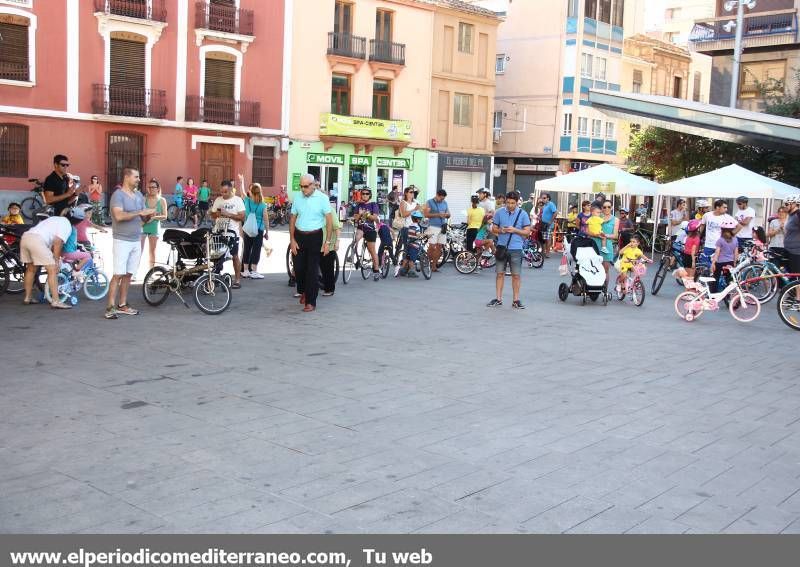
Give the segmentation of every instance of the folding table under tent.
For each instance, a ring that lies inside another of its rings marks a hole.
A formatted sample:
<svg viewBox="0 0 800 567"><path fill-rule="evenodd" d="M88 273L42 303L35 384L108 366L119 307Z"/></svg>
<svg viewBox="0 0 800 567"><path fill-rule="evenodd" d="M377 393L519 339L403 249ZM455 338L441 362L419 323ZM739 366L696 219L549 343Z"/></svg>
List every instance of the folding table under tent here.
<svg viewBox="0 0 800 567"><path fill-rule="evenodd" d="M800 193L800 189L794 187L766 176L761 175L740 166L734 164L714 171L668 183L659 186L656 207L657 215L660 216L660 204L663 197L686 197L705 198L709 196L716 198L734 199L740 196L746 196L751 199L764 199L764 219L768 219L773 207L773 200L782 200L791 195Z"/></svg>

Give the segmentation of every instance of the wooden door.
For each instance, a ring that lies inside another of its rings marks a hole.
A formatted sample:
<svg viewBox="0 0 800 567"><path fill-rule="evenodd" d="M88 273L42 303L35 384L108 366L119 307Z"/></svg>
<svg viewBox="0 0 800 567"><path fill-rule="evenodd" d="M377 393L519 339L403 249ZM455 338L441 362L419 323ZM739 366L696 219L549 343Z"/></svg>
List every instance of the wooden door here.
<svg viewBox="0 0 800 567"><path fill-rule="evenodd" d="M223 180L233 180L235 184L233 170L233 154L234 146L230 145L216 144L201 144L201 179L206 179L212 191L212 195L217 196L220 192L220 187Z"/></svg>

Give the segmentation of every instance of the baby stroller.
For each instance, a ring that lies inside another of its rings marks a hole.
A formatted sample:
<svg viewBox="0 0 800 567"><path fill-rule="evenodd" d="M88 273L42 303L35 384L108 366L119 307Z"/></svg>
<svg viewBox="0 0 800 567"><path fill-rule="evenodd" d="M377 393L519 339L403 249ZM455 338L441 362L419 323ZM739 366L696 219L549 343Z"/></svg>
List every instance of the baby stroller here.
<svg viewBox="0 0 800 567"><path fill-rule="evenodd" d="M176 229L165 229L162 240L171 246L176 255L174 260L176 268L179 272L193 266L201 266L213 261L213 272L217 274L221 273L225 261L231 257L229 251L235 234L214 234L212 241L212 258L206 258L206 234L211 231L207 228L201 228L189 233ZM229 287L232 282L231 274L223 274L225 282ZM198 271L193 277L186 280L196 279L202 275L202 271Z"/></svg>
<svg viewBox="0 0 800 567"><path fill-rule="evenodd" d="M562 260L562 275L571 275L571 284L561 283L558 289L558 297L562 302L566 301L570 294L581 297L584 306L590 298L593 302L602 297L603 305L607 305L609 299L606 281L606 274L603 265L603 259L593 239L579 235L572 238L565 247Z"/></svg>

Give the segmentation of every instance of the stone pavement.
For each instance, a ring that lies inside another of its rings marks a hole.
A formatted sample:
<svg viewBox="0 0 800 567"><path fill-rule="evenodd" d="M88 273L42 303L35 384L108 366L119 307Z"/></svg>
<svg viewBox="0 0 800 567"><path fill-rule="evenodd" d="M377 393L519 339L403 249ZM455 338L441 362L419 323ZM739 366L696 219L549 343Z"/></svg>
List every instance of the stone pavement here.
<svg viewBox="0 0 800 567"><path fill-rule="evenodd" d="M0 532L228 532L619 533L800 532L800 391L797 353L800 335L781 324L771 303L753 325L738 324L725 312L708 314L691 325L678 319L671 307L677 288L668 280L660 297L648 297L641 309L627 304L581 306L575 297L562 304L556 298L557 258L538 271L524 271L523 296L527 311L483 307L494 294L491 275L459 276L451 266L431 280L362 281L358 275L332 298L321 298L317 313L303 314L280 273L245 283L228 312L216 318L183 307L173 299L134 318L103 321L102 305L83 300L73 312L54 312L43 306L22 307L19 297L0 297L2 327L0 393ZM141 307L140 289L135 287L131 301Z"/></svg>

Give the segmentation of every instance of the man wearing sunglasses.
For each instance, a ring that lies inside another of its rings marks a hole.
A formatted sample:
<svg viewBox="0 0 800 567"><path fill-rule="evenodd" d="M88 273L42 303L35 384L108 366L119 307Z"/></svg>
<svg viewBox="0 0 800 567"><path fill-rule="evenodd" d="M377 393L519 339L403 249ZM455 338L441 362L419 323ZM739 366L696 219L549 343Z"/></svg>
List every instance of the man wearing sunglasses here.
<svg viewBox="0 0 800 567"><path fill-rule="evenodd" d="M46 204L53 207L55 216L61 216L62 212L77 202L76 187L67 171L70 166L69 160L66 155L56 154L53 159L53 171L45 180L43 184L44 192L43 196Z"/></svg>
<svg viewBox="0 0 800 567"><path fill-rule="evenodd" d="M295 256L294 267L297 289L300 294L300 303L304 305L303 312L311 312L315 311L319 287L319 275L321 255L328 255L333 244L334 230L329 197L316 189L315 178L309 174L303 174L300 179L301 195L294 198L292 204L289 228L291 253ZM328 240L324 240L324 234L328 234Z"/></svg>

